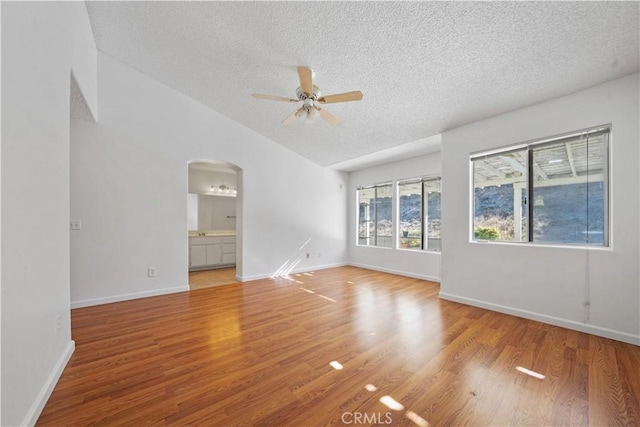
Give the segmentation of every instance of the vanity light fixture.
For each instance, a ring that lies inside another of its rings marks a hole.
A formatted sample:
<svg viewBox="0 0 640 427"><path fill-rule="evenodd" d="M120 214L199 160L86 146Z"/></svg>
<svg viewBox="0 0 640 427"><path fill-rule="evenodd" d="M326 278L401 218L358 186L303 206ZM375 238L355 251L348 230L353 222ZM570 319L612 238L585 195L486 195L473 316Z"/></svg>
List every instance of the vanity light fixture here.
<svg viewBox="0 0 640 427"><path fill-rule="evenodd" d="M231 188L223 184L218 186L212 185L211 186L211 192L218 195L232 196L236 196L237 194L237 189L235 188Z"/></svg>

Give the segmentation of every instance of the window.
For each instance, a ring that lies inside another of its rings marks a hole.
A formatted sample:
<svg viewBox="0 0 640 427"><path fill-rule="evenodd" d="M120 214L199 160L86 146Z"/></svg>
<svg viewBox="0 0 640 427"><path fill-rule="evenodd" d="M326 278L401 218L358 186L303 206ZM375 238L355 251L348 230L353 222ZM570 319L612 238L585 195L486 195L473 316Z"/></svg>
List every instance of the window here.
<svg viewBox="0 0 640 427"><path fill-rule="evenodd" d="M399 247L418 250L441 251L441 244L440 227L441 223L440 206L440 197L441 191L440 186L441 178L419 178L398 182L399 214Z"/></svg>
<svg viewBox="0 0 640 427"><path fill-rule="evenodd" d="M498 153L473 160L474 187L474 237L481 240L522 241L527 241L526 200L526 162L527 156L526 149L519 149L511 151Z"/></svg>
<svg viewBox="0 0 640 427"><path fill-rule="evenodd" d="M608 173L609 127L600 127L584 131L486 153L471 155L473 174L473 240L494 240L510 242L535 242L553 244L574 244L608 246Z"/></svg>
<svg viewBox="0 0 640 427"><path fill-rule="evenodd" d="M373 246L392 247L392 183L386 183L368 187L359 187L357 194L359 208L358 221L358 245Z"/></svg>
<svg viewBox="0 0 640 427"><path fill-rule="evenodd" d="M441 178L431 179L423 182L423 193L425 196L425 216L424 221L427 225L426 233L427 241L427 245L422 248L426 250L441 252Z"/></svg>

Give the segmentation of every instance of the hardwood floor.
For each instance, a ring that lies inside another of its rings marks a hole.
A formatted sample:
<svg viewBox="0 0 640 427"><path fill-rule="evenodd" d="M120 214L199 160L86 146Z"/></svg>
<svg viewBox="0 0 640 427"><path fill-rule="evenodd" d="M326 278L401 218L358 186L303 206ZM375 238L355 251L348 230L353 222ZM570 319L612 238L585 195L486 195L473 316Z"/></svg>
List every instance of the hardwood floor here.
<svg viewBox="0 0 640 427"><path fill-rule="evenodd" d="M236 275L236 270L234 266L229 268L223 268L190 272L189 275L189 284L190 290L202 289L208 287L235 284L239 284L235 277Z"/></svg>
<svg viewBox="0 0 640 427"><path fill-rule="evenodd" d="M429 425L562 425L627 426L640 424L640 375L640 347L438 299L438 284L351 267L344 267L290 276L72 310L72 329L77 348L37 423L41 426L127 425L227 426L238 425L283 426L362 425L424 426ZM520 371L519 367L545 376L541 379ZM380 401L385 396L395 399L387 402L393 410ZM338 362L344 368L337 370L329 363Z"/></svg>

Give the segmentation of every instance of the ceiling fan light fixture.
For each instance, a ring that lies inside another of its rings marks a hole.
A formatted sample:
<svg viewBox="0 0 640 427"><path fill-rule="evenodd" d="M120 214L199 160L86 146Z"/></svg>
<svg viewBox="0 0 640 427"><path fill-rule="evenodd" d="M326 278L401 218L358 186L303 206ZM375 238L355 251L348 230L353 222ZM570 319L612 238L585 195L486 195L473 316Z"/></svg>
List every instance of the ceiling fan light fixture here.
<svg viewBox="0 0 640 427"><path fill-rule="evenodd" d="M315 108L312 106L309 107L305 106L306 115L305 119L305 123L309 123L312 122L315 116Z"/></svg>

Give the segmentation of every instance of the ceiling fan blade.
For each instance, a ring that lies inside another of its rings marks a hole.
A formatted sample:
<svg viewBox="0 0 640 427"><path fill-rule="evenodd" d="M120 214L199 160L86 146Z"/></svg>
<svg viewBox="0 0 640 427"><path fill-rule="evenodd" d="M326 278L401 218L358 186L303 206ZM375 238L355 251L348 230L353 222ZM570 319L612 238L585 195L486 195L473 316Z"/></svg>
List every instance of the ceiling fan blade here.
<svg viewBox="0 0 640 427"><path fill-rule="evenodd" d="M333 103L353 101L362 100L363 96L362 92L358 91L349 92L338 94L323 96L317 99L316 101L324 104L329 103Z"/></svg>
<svg viewBox="0 0 640 427"><path fill-rule="evenodd" d="M255 93L251 95L256 98L271 100L281 101L288 102L299 102L299 100L298 99L294 99L283 97L270 95L260 94Z"/></svg>
<svg viewBox="0 0 640 427"><path fill-rule="evenodd" d="M301 108L297 109L294 111L288 116L283 120L282 124L287 125L291 124L295 119L297 117L301 114L301 110L303 110L303 107L299 107Z"/></svg>
<svg viewBox="0 0 640 427"><path fill-rule="evenodd" d="M299 78L300 82L300 86L303 92L309 96L313 93L312 75L312 71L310 68L306 67L299 66L298 69Z"/></svg>
<svg viewBox="0 0 640 427"><path fill-rule="evenodd" d="M337 118L320 107L314 106L314 108L318 111L320 115L325 121L334 126L337 126L339 123L339 119Z"/></svg>

